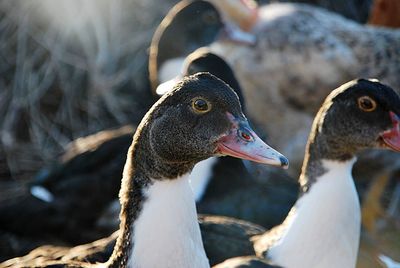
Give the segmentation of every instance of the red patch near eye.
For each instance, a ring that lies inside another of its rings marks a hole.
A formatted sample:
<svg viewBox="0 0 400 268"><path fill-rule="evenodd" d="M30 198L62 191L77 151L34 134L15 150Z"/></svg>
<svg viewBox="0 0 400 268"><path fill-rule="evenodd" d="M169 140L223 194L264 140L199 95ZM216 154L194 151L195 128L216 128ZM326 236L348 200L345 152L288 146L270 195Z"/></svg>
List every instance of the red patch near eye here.
<svg viewBox="0 0 400 268"><path fill-rule="evenodd" d="M242 132L241 135L245 140L251 140L251 136L249 134Z"/></svg>

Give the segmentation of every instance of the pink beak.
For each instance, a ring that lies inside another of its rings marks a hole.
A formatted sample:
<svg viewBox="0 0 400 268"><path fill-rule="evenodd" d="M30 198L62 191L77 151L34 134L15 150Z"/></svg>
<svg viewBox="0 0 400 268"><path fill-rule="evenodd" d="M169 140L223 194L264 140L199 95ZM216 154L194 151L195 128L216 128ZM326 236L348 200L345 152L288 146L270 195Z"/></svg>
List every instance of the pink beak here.
<svg viewBox="0 0 400 268"><path fill-rule="evenodd" d="M227 155L256 162L275 166L279 166L287 169L289 165L288 159L280 153L262 141L254 131L250 127L247 121L239 121L230 114L228 112L228 116L233 126L227 134L222 136L218 141L217 153L221 155Z"/></svg>
<svg viewBox="0 0 400 268"><path fill-rule="evenodd" d="M390 112L390 116L393 124L393 127L389 130L384 132L381 136L386 145L387 145L392 149L395 151L400 152L400 117L393 112Z"/></svg>

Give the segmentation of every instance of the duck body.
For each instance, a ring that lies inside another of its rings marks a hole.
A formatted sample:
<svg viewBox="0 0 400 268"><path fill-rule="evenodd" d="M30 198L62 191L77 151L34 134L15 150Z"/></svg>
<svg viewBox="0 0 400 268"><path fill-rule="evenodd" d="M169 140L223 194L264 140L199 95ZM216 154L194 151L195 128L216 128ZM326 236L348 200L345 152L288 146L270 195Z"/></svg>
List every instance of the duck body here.
<svg viewBox="0 0 400 268"><path fill-rule="evenodd" d="M37 238L40 233L41 243L48 241L48 243L70 244L74 245L95 240L112 232L95 227L96 220L111 200L117 197L120 186L120 178L126 158L126 152L131 144L134 127L127 126L119 129L104 131L84 138L80 138L70 145L59 163L50 168L44 169L28 184L24 186L24 195L15 195L12 200L8 200L0 204L0 211L3 216L0 221L0 229L4 232L9 232L24 238ZM35 189L42 189L52 198L45 200L33 194ZM75 233L82 233L77 237ZM32 244L33 248L39 245ZM17 215L14 211L20 211ZM17 250L16 254L22 254ZM28 249L32 246L27 244ZM26 222L30 223L27 227Z"/></svg>
<svg viewBox="0 0 400 268"><path fill-rule="evenodd" d="M343 163L326 160L322 161L326 173L316 179L317 181L306 194L300 198L290 212L289 216L283 224L284 234L281 240L276 241L268 250L267 257L285 267L355 267L358 252L361 222L360 208L357 194L351 173L352 166L356 159L352 159ZM320 252L331 252L321 256Z"/></svg>
<svg viewBox="0 0 400 268"><path fill-rule="evenodd" d="M143 212L134 224L135 231L136 235L132 238L133 249L131 253L131 267L156 267L161 265L165 267L194 267L198 268L209 267L209 262L204 250L199 227L197 220L197 214L192 190L191 190L187 173L180 178L172 181L155 181L148 186L144 191L144 195L147 199L143 207Z"/></svg>

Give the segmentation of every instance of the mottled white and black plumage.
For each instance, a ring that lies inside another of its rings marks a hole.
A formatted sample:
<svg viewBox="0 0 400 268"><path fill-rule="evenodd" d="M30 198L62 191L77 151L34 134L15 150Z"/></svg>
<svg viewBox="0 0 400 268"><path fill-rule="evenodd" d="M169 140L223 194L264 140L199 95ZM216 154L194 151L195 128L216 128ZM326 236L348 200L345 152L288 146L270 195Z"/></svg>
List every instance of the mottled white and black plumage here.
<svg viewBox="0 0 400 268"><path fill-rule="evenodd" d="M308 142L302 172L300 177L301 193L300 197L284 222L270 231L255 239L255 249L258 254L283 267L355 267L356 263L360 236L360 211L358 198L351 173L356 154L365 148L391 148L399 152L399 127L400 99L394 90L376 81L359 79L346 84L333 91L326 99L315 118Z"/></svg>
<svg viewBox="0 0 400 268"><path fill-rule="evenodd" d="M253 46L221 41L212 45L211 50L226 59L233 67L244 89L244 96L251 105L249 113L264 129L269 136L291 158L293 174L300 168L304 148L312 121L312 116L317 110L325 97L332 89L356 77L374 77L396 89L400 88L400 79L398 75L400 71L400 30L360 24L323 9L303 4L283 3L276 3L263 6L258 9L259 19L250 31L258 39Z"/></svg>
<svg viewBox="0 0 400 268"><path fill-rule="evenodd" d="M194 199L187 177L194 165L198 162L211 156L232 154L257 161L282 166L287 165L287 159L263 143L250 128L241 110L238 98L232 89L221 80L207 73L200 73L189 77L177 84L173 90L161 98L146 114L134 135L125 166L120 194L121 210L120 218L121 222L117 240L111 258L104 264L98 264L104 267L154 267L161 263L166 267L210 267L204 250L199 229ZM54 259L55 256L40 256L34 255L32 259L28 256L14 259L1 263L2 267L87 267L92 264L73 260Z"/></svg>

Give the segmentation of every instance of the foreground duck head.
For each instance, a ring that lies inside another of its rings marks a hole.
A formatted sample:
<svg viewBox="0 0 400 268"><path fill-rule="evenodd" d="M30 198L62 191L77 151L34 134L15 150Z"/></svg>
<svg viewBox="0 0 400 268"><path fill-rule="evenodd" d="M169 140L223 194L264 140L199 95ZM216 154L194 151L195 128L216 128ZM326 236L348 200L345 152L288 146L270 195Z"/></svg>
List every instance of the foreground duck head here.
<svg viewBox="0 0 400 268"><path fill-rule="evenodd" d="M199 161L215 155L228 155L262 163L286 167L288 163L286 158L262 142L250 127L242 112L238 97L230 87L219 79L207 73L201 73L186 79L176 85L174 89L163 96L146 117L143 124L147 133L141 133L149 138L149 148L144 151L147 156L151 151L157 161L153 170L157 170L158 166L173 166L180 165L184 168L183 172L187 172ZM177 174L171 174L172 178Z"/></svg>

